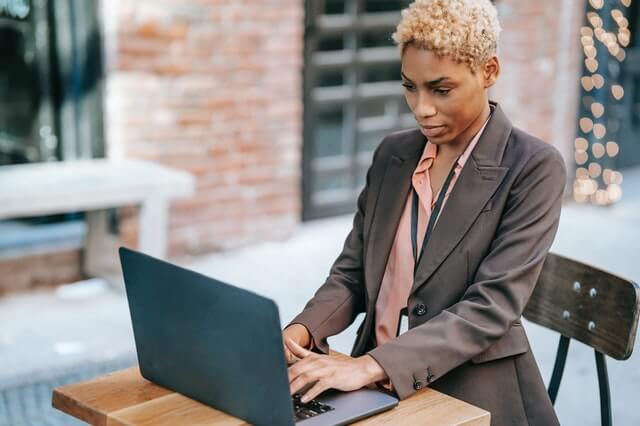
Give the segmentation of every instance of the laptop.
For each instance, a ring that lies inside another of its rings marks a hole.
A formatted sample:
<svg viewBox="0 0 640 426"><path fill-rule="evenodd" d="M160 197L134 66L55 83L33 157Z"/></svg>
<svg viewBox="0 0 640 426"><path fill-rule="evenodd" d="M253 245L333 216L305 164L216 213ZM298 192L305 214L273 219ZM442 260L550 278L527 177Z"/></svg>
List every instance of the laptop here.
<svg viewBox="0 0 640 426"><path fill-rule="evenodd" d="M398 398L378 390L366 388L351 392L343 392L331 389L305 404L300 401L301 393L291 396L278 309L273 300L130 249L120 248L119 252L133 329L140 371L144 378L210 406L256 425L287 425L300 424L304 426L335 425L347 424L392 408L398 404Z"/></svg>

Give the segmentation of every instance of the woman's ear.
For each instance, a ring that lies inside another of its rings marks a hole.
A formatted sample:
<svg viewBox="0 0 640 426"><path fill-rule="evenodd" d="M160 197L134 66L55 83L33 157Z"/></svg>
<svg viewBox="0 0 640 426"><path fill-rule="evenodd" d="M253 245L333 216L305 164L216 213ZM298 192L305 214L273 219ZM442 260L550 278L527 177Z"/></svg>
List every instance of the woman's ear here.
<svg viewBox="0 0 640 426"><path fill-rule="evenodd" d="M500 65L498 57L494 55L490 58L483 64L482 69L484 81L485 88L489 88L495 84L499 76L500 72Z"/></svg>

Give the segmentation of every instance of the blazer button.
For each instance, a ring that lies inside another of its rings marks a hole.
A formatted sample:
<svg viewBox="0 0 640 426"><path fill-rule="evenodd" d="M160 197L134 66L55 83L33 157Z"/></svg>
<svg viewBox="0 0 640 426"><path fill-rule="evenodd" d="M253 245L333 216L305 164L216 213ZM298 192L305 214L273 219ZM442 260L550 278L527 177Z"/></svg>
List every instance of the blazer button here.
<svg viewBox="0 0 640 426"><path fill-rule="evenodd" d="M427 312L427 308L424 304L420 303L414 307L414 314L418 316L422 316L426 314Z"/></svg>
<svg viewBox="0 0 640 426"><path fill-rule="evenodd" d="M419 390L422 389L422 383L419 381L415 381L414 384L414 388L415 390Z"/></svg>

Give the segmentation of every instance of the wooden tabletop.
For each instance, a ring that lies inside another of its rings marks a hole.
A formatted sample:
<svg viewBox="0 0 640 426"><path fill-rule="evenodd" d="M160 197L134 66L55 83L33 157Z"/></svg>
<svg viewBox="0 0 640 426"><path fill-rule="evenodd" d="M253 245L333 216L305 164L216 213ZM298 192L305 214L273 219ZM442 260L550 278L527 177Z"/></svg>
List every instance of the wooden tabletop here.
<svg viewBox="0 0 640 426"><path fill-rule="evenodd" d="M54 389L52 403L54 407L70 415L93 425L111 426L120 425L219 425L228 426L247 425L248 423L148 381L141 376L137 366L88 381L64 386ZM427 387L401 402L393 409L358 422L354 425L383 425L404 424L488 426L490 422L490 413L484 410L434 390ZM345 356L335 352L333 356Z"/></svg>

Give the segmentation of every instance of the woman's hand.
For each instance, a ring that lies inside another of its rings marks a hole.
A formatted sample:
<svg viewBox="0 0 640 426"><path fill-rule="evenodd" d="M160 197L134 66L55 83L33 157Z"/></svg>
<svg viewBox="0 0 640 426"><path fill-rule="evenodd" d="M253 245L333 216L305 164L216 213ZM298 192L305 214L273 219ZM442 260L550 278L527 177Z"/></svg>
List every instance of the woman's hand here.
<svg viewBox="0 0 640 426"><path fill-rule="evenodd" d="M283 329L283 335L284 349L286 360L289 365L297 361L298 359L289 349L286 343L287 339L291 339L298 345L304 348L308 347L310 343L311 339L310 333L304 325L300 324L293 324Z"/></svg>
<svg viewBox="0 0 640 426"><path fill-rule="evenodd" d="M315 383L302 397L302 402L306 402L316 397L325 390L332 388L344 391L350 391L359 389L371 383L387 378L386 374L380 365L369 354L356 358L349 358L341 359L326 355L317 354L305 349L291 339L285 339L285 345L293 355L297 356L301 360L288 368L290 391L292 395L296 393L310 383Z"/></svg>

